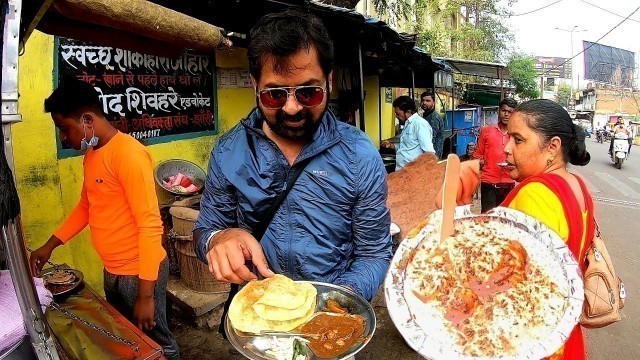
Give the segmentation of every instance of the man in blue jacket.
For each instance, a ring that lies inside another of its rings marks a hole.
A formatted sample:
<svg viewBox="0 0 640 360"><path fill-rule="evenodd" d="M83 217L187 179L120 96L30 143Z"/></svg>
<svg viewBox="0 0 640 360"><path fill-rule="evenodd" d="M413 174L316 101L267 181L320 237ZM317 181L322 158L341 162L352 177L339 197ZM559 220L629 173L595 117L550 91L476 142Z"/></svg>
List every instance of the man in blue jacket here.
<svg viewBox="0 0 640 360"><path fill-rule="evenodd" d="M295 11L288 11L264 16L251 31L248 53L249 67L256 94L257 107L235 127L219 138L211 154L201 211L194 230L197 255L220 282L241 283L258 278L250 269L251 265L263 276L268 277L276 273L284 274L295 280L316 280L346 286L367 299L372 299L385 276L391 257L390 216L386 204L387 195L386 174L381 158L369 138L357 128L339 122L327 108L333 70L333 45L322 22L315 16ZM305 159L310 160L275 214L262 239L256 239L252 234L259 225L270 205L285 188L288 179Z"/></svg>

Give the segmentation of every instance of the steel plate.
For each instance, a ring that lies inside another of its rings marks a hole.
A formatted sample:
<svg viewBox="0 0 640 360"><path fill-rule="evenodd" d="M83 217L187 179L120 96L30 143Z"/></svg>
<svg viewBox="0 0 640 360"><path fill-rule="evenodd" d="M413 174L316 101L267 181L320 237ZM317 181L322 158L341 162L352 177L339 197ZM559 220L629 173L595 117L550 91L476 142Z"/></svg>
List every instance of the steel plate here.
<svg viewBox="0 0 640 360"><path fill-rule="evenodd" d="M63 291L53 293L47 286L48 290L52 292L52 295L57 296L62 296L70 293L76 290L83 282L84 274L80 271L75 269L65 268L57 268L51 267L46 269L43 269L39 277L42 278L46 275L54 271L59 270L68 271L73 273L76 277L76 279L70 288ZM45 286L46 288L46 281Z"/></svg>
<svg viewBox="0 0 640 360"><path fill-rule="evenodd" d="M316 298L317 304L316 309L324 309L327 301L331 299L338 302L343 307L349 310L349 313L363 316L365 319L365 340L354 346L348 351L338 358L324 359L325 360L340 360L348 358L356 354L366 346L375 333L376 325L376 319L374 311L370 303L360 296L348 289L337 285L325 283L309 281L299 281L312 284L317 290L318 294ZM249 359L256 360L281 360L266 353L269 339L274 337L262 336L241 336L233 327L228 316L224 320L226 323L225 330L229 340L233 347L243 355ZM320 359L309 350L310 360Z"/></svg>

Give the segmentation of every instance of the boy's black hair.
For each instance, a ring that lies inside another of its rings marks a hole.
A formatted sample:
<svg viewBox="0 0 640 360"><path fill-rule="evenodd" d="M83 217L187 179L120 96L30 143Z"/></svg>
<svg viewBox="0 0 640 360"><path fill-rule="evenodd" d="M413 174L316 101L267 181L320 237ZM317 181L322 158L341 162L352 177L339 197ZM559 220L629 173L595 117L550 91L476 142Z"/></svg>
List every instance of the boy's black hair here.
<svg viewBox="0 0 640 360"><path fill-rule="evenodd" d="M515 109L518 105L517 101L515 99L511 98L506 98L499 102L499 108L502 108L503 104L507 106Z"/></svg>
<svg viewBox="0 0 640 360"><path fill-rule="evenodd" d="M102 115L105 115L102 111L102 106L97 92L92 85L72 77L64 77L60 84L44 102L44 109L46 113L55 113L60 114L66 117L77 115L85 111L90 110Z"/></svg>

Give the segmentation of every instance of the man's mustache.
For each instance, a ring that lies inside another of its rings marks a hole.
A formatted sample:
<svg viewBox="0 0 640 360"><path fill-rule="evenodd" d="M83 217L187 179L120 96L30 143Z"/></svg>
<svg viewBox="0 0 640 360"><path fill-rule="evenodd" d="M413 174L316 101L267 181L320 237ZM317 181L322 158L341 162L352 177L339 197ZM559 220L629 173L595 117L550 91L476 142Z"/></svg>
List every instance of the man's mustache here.
<svg viewBox="0 0 640 360"><path fill-rule="evenodd" d="M279 111L276 115L276 120L279 122L286 122L284 121L296 122L302 120L309 119L309 114L306 113L308 112L302 111L299 112L294 115L287 114L283 112Z"/></svg>

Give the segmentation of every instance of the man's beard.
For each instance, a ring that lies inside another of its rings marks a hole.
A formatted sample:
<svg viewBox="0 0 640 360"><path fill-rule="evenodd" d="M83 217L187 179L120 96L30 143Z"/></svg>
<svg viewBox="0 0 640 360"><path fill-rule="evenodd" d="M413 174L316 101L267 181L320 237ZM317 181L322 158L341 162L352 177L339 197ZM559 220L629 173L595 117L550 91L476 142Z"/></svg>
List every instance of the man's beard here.
<svg viewBox="0 0 640 360"><path fill-rule="evenodd" d="M309 110L305 108L294 115L290 115L279 109L276 114L275 121L267 117L259 107L262 117L273 133L283 138L295 140L310 138L319 126L324 115L326 112L327 104L317 119L313 119L313 117ZM286 125L286 121L293 122L303 121L305 123L302 126L294 127Z"/></svg>
<svg viewBox="0 0 640 360"><path fill-rule="evenodd" d="M430 113L434 111L435 107L435 106L431 108L429 108L425 106L421 106L422 110L426 113Z"/></svg>

